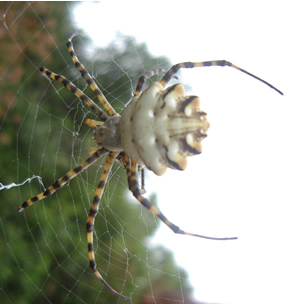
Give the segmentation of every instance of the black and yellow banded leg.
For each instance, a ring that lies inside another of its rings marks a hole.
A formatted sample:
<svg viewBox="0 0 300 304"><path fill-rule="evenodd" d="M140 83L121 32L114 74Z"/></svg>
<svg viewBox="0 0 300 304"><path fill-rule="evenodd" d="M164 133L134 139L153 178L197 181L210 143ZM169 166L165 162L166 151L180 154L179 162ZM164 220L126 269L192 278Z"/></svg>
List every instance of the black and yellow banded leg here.
<svg viewBox="0 0 300 304"><path fill-rule="evenodd" d="M68 40L67 45L68 51L70 55L75 66L87 83L92 90L96 95L99 101L110 116L116 115L116 111L114 109L109 103L91 76L84 66L79 60L75 53L75 51L73 47L72 40L75 35L72 35Z"/></svg>
<svg viewBox="0 0 300 304"><path fill-rule="evenodd" d="M49 78L57 81L61 83L71 92L89 107L103 122L107 119L107 114L85 94L79 89L69 80L65 77L52 72L46 68L41 66L40 71Z"/></svg>
<svg viewBox="0 0 300 304"><path fill-rule="evenodd" d="M27 207L38 201L39 201L51 195L56 192L59 188L63 187L65 184L78 175L84 170L86 169L96 161L104 154L108 151L104 149L101 150L98 150L87 159L78 166L67 173L56 181L52 186L48 187L45 191L34 197L26 201L20 206L19 205L18 211L21 212Z"/></svg>
<svg viewBox="0 0 300 304"><path fill-rule="evenodd" d="M99 205L104 189L106 183L112 167L115 160L120 152L110 152L106 160L103 171L101 175L100 180L93 199L87 220L86 226L87 232L88 254L89 264L94 273L101 282L110 290L117 295L125 299L130 300L132 299L125 296L115 290L106 282L97 269L96 265L95 256L93 245L93 232L95 220L99 207Z"/></svg>
<svg viewBox="0 0 300 304"><path fill-rule="evenodd" d="M160 82L162 85L164 87L178 71L182 68L186 68L205 67L218 66L222 67L227 66L234 68L258 80L265 84L276 91L280 94L283 95L283 93L272 85L264 80L258 77L235 65L230 62L223 60L214 60L216 61L195 62L185 62L179 63L171 67L170 69L164 76Z"/></svg>
<svg viewBox="0 0 300 304"><path fill-rule="evenodd" d="M152 205L148 199L142 196L138 183L137 174L136 175L137 169L137 165L134 161L129 159L127 155L124 156L124 161L126 168L129 188L132 192L134 196L142 205L148 209L155 215L175 233L178 234L188 235L207 239L216 240L230 240L237 239L237 237L223 238L210 237L192 233L190 233L180 229L179 227L168 220L163 213L159 211L156 207Z"/></svg>
<svg viewBox="0 0 300 304"><path fill-rule="evenodd" d="M141 93L142 89L143 86L146 80L155 75L162 74L160 73L165 73L165 70L163 68L157 67L152 69L151 70L146 72L139 78L134 94L134 96L138 96Z"/></svg>
<svg viewBox="0 0 300 304"><path fill-rule="evenodd" d="M141 93L142 89L142 88L146 80L155 75L156 75L167 72L162 68L158 67L152 69L151 70L146 72L139 78L134 94L134 96L137 96ZM178 79L178 77L173 75L173 78Z"/></svg>

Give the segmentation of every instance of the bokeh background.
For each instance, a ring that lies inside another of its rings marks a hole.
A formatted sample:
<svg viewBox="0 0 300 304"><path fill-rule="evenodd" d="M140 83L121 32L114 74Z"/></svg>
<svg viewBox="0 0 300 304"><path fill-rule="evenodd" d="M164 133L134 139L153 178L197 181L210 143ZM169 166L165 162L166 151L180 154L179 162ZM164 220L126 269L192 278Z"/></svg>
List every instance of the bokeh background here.
<svg viewBox="0 0 300 304"><path fill-rule="evenodd" d="M271 83L283 92L283 97L256 80L230 68L217 68L186 70L179 73L179 81L185 84L188 94L200 95L202 109L207 112L211 127L203 145L203 155L189 159L189 168L184 172L169 171L161 178L149 172L146 177L146 195L175 223L185 230L212 236L239 236L238 241L216 242L175 235L135 201L127 189L125 172L118 163L114 166L96 222L95 233L96 259L100 271L112 287L133 299L133 303L264 303L297 302L300 270L299 255L299 141L299 53L298 33L299 25L296 2L262 1L243 2L233 1L154 1L148 3L139 1L64 2L1 2L0 45L0 224L0 303L122 303L126 301L114 296L97 280L88 266L85 225L88 210L103 167L103 161L98 162L56 194L20 214L15 211L21 203L49 186L59 177L88 157L88 148L94 145L90 128L84 124L84 119L96 117L59 83L51 83L40 74L39 69L42 65L69 78L89 96L93 95L74 67L65 45L70 33L80 33L74 40L75 51L114 107L120 112L129 100L140 75L153 67L168 68L177 62L226 59Z"/></svg>

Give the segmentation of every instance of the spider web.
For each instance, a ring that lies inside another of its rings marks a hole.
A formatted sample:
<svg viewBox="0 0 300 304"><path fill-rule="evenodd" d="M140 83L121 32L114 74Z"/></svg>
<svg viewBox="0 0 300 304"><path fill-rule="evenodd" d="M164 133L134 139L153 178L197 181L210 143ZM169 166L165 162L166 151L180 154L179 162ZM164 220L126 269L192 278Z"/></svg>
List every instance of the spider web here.
<svg viewBox="0 0 300 304"><path fill-rule="evenodd" d="M283 214L289 218L288 230L299 231L293 224L297 219L281 209L281 202L287 203L287 210L292 210L295 200L291 191L284 190L298 187L296 180L282 181L271 176L290 176L277 158L286 153L278 145L278 138L296 155L299 148L289 145L284 129L273 131L282 113L278 106L282 101L271 90L235 71L215 70L180 72L180 82L187 83L187 91L198 87L205 88L201 94L201 104L213 122L204 145L210 141L201 157L190 160L187 172L172 172L158 178L149 173L146 178L146 196L163 211L167 217L187 231L214 236L240 236L240 243L206 242L174 235L132 197L128 190L125 172L118 162L114 166L104 193L94 229L94 242L97 266L101 274L114 289L133 298L132 303L197 303L201 300L217 303L252 303L263 286L268 292L259 297L267 303L274 290L274 303L291 292L279 292L283 283L277 285L268 274L272 273L274 264L283 278L289 275L283 266L277 265L277 239L269 236L275 234L283 237L284 232L277 228ZM171 64L167 58L150 54L146 46L133 38L112 32L113 19L123 18L124 10L108 11L105 0L97 13L112 16L110 26L98 27L99 33L88 33L94 38L103 37L102 49L96 48L88 36L74 22L74 3L35 3L1 2L0 59L1 102L0 113L0 153L1 157L0 190L1 201L0 208L0 303L122 303L126 301L113 295L97 280L88 265L85 222L105 161L100 160L50 197L33 205L20 214L15 211L21 203L39 193L88 157L88 148L95 146L91 129L83 123L88 118L96 119L95 115L59 83L49 81L40 74L39 67L44 66L67 77L90 97L94 96L75 68L67 51L66 40L71 33L80 33L73 41L77 55L113 106L120 113L130 98L140 75L155 67L169 68ZM266 59L277 46L277 36L264 43L264 39L248 41L247 35L235 45L235 49L224 47L242 38L235 36L228 42L226 32L234 32L237 25L224 27L223 36L210 30L214 21L221 19L225 12L236 11L224 7L218 13L210 7L218 16L212 16L199 42L220 39L220 48L208 48L209 43L201 44L201 52L208 51L209 57L180 56L173 63L188 60L228 59L242 67L255 67L254 73L275 84L282 83L281 73L273 72L275 59L257 62L253 54ZM192 27L182 24L182 32L172 30L182 19L173 20L167 37L156 33L153 52L166 54L159 46L167 39L174 49L177 45L187 43L181 33L188 35ZM144 13L144 23L136 25L136 37L152 30L151 20L165 30L167 14L157 16L157 20L153 20L154 13ZM187 272L175 263L186 266L190 260L197 273ZM289 260L299 256L299 249L292 248ZM136 8L130 1L126 1L128 13ZM256 149L249 149L249 138L255 140ZM271 208L281 214L270 218L269 212ZM295 130L300 129L290 124L293 118L284 124ZM290 236L281 246L289 247ZM272 157L275 145L277 149L276 160ZM193 286L197 294L198 301L193 298ZM184 53L192 54L189 44ZM170 7L165 7L164 12L169 12ZM190 179L193 169L196 174ZM269 220L266 228L265 217ZM258 51L256 45L262 45Z"/></svg>

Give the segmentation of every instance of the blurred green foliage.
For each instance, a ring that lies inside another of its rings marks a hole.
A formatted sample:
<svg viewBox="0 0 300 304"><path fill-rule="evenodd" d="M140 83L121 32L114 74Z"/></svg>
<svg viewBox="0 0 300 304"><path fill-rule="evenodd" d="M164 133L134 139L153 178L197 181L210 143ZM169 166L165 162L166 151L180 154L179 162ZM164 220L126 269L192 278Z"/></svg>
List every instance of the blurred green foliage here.
<svg viewBox="0 0 300 304"><path fill-rule="evenodd" d="M39 73L38 68L42 65L69 78L87 94L93 96L74 67L65 45L68 36L77 30L70 19L70 11L75 4L62 2L0 2L2 21L0 33L0 79L1 83L0 126L0 182L4 185L11 183L19 183L32 176L42 176L42 183L35 178L22 186L0 191L0 303L121 303L126 302L112 294L98 281L88 266L85 224L90 203L100 176L103 160L93 166L51 197L34 205L21 214L15 212L19 204L40 192L69 170L88 157L88 148L95 145L90 128L84 124L85 117L97 118L58 82L52 84ZM100 271L113 288L133 298L133 303L194 303L190 299L191 291L186 274L176 266L172 254L163 247L150 245L148 241L157 228L157 220L133 199L129 199L125 171L116 163L105 191L103 201L96 219L95 234L96 261ZM79 58L92 74L105 95L115 108L120 112L129 99L139 76L155 66L168 67L170 62L165 58L152 58L145 45L136 43L133 38L121 36L106 48L95 51L90 61L84 49L89 43L88 37L81 35L73 40Z"/></svg>

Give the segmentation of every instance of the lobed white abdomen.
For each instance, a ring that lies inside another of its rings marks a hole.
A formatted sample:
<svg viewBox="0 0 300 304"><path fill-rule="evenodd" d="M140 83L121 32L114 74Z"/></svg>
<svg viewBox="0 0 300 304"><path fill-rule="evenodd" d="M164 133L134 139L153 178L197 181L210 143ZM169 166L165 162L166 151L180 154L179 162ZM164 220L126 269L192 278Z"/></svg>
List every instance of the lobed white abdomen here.
<svg viewBox="0 0 300 304"><path fill-rule="evenodd" d="M140 165L144 165L158 175L164 174L167 168L182 170L186 168L187 164L186 157L192 155L201 153L201 140L206 137L206 132L209 126L206 120L206 113L199 110L199 98L195 96L184 96L184 86L178 84L164 90L161 84L157 82L153 84L139 96L133 98L121 114L120 124L121 144L125 152Z"/></svg>

